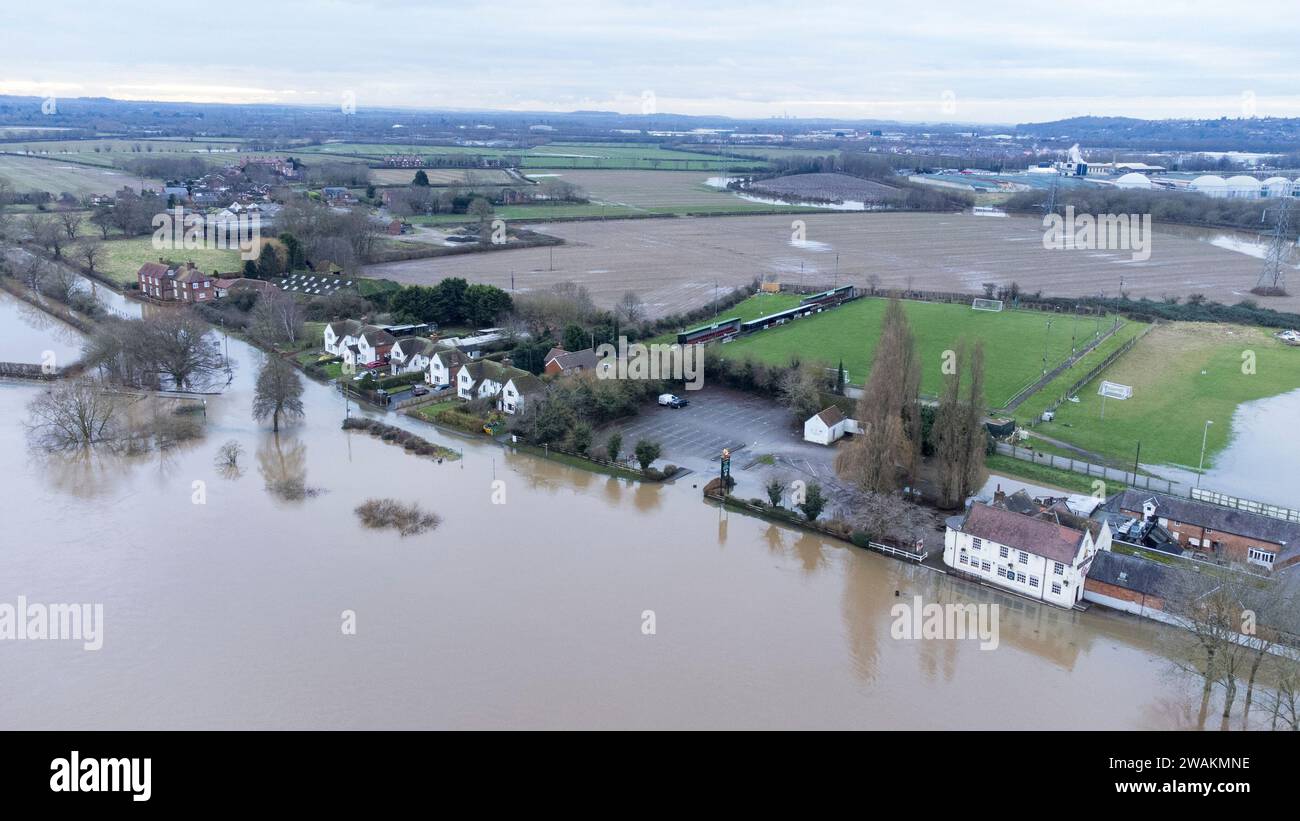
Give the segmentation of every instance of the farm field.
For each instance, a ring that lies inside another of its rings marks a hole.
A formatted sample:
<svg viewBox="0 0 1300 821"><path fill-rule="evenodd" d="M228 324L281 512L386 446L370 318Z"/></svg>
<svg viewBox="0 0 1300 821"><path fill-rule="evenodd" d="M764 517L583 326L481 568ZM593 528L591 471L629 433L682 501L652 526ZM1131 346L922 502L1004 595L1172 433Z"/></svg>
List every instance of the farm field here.
<svg viewBox="0 0 1300 821"><path fill-rule="evenodd" d="M93 194L111 193L120 189L125 185L139 191L141 179L127 172L111 168L98 168L51 159L0 154L0 178L6 179L15 191L44 190L56 196L65 192L81 197ZM145 187L161 188L161 180L144 179Z"/></svg>
<svg viewBox="0 0 1300 821"><path fill-rule="evenodd" d="M613 220L541 224L537 229L566 240L563 247L524 249L368 266L368 275L428 285L450 275L509 288L512 270L520 289L544 288L565 280L587 285L598 304L611 308L627 289L636 290L656 317L691 309L711 301L716 282L727 289L770 274L783 281L810 285L853 284L865 287L874 276L880 288L962 291L978 296L984 282L1019 283L1023 291L1066 296L1117 294L1122 273L1125 291L1157 300L1166 294L1204 293L1208 299L1233 304L1247 297L1258 276L1259 259L1211 244L1223 231L1167 233L1156 227L1151 260L1134 263L1127 252L1054 251L1042 248L1042 224L1034 218L994 218L961 214L819 212L798 214L805 227L805 240L792 239L792 216L768 215L649 220ZM1268 300L1266 305L1283 311L1300 309L1300 295Z"/></svg>
<svg viewBox="0 0 1300 821"><path fill-rule="evenodd" d="M743 200L726 190L706 185L711 175L676 171L645 171L565 170L557 172L545 172L529 175L541 180L553 177L577 185L595 203L626 208L631 212L658 213L695 212L724 209L731 211L771 211L773 206Z"/></svg>
<svg viewBox="0 0 1300 821"><path fill-rule="evenodd" d="M767 165L760 158L749 164L740 160L666 149L656 144L594 143L566 143L548 144L525 149L478 146L453 146L363 143L330 143L310 148L300 153L350 156L376 159L389 154L417 154L426 156L472 155L486 157L520 157L524 168L597 168L620 169L711 170L735 167L739 164L749 168L763 168Z"/></svg>
<svg viewBox="0 0 1300 821"><path fill-rule="evenodd" d="M429 168L424 170L431 186L507 185L517 181L504 170L494 169L483 169ZM402 186L411 185L418 169L407 168L370 169L369 179L372 184L383 186Z"/></svg>
<svg viewBox="0 0 1300 821"><path fill-rule="evenodd" d="M208 272L216 270L224 274L240 271L243 263L238 251L222 249L200 249L177 251L158 251L153 248L151 235L126 239L114 239L104 243L108 258L96 268L102 274L120 285L125 286L137 281L137 273L141 265L147 262L157 262L160 257L178 263L192 261L201 269Z"/></svg>
<svg viewBox="0 0 1300 821"><path fill-rule="evenodd" d="M755 183L747 187L747 191L762 196L842 201L875 202L900 199L902 195L900 189L874 181L862 179L843 174L827 173L807 173L787 176Z"/></svg>
<svg viewBox="0 0 1300 821"><path fill-rule="evenodd" d="M1230 443L1233 414L1239 404L1300 389L1300 349L1289 348L1261 328L1200 323L1173 323L1156 326L1102 375L1101 379L1133 386L1133 396L1126 400L1106 399L1104 421L1101 417L1102 400L1095 381L1079 392L1080 403L1062 403L1053 422L1040 424L1035 431L1103 455L1132 461L1139 440L1143 464L1163 464L1197 468L1205 420L1214 420L1207 437L1206 464ZM1255 373L1243 373L1243 351L1255 352Z"/></svg>
<svg viewBox="0 0 1300 821"><path fill-rule="evenodd" d="M904 308L915 336L922 366L921 393L934 396L940 392L944 351L955 349L963 336L970 343L984 341L986 398L989 407L999 407L1041 374L1044 351L1050 368L1065 359L1071 351L1071 337L1054 323L1053 334L1047 331L1047 320L1059 318L1051 314L1034 311L983 312L961 305L904 301ZM818 315L746 336L718 348L721 355L738 361L747 357L778 366L796 357L805 362L819 362L833 369L842 359L851 383L860 386L868 377L871 356L879 336L888 300L878 298L863 298Z"/></svg>

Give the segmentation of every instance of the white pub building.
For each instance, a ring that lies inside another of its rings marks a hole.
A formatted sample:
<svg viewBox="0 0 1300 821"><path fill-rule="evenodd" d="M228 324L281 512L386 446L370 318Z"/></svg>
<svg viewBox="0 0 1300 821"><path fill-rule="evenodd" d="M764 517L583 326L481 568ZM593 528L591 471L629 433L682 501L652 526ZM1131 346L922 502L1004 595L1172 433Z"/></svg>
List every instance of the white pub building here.
<svg viewBox="0 0 1300 821"><path fill-rule="evenodd" d="M1081 530L1061 523L1060 518L1049 511L1034 516L976 502L959 522L951 520L945 534L944 563L959 573L1022 595L1064 608L1071 608L1083 598L1085 578L1097 550L1110 550L1111 534L1108 523L1085 520Z"/></svg>

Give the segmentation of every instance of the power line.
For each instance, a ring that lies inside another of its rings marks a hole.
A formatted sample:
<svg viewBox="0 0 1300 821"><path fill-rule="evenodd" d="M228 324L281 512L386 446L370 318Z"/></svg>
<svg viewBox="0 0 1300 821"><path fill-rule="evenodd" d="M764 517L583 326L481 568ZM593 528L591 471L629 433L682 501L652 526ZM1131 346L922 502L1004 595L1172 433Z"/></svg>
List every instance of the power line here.
<svg viewBox="0 0 1300 821"><path fill-rule="evenodd" d="M1281 296L1286 294L1285 270L1288 263L1292 245L1290 234L1290 217L1291 197L1284 197L1277 215L1274 228L1262 271L1253 292L1262 295Z"/></svg>

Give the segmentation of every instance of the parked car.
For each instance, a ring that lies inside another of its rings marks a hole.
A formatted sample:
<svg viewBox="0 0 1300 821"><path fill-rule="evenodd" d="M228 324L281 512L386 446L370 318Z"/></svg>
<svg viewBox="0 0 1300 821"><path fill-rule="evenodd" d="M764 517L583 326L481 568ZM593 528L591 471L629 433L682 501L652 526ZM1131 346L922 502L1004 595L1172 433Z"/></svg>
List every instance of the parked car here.
<svg viewBox="0 0 1300 821"><path fill-rule="evenodd" d="M674 394L661 394L658 398L658 405L673 408L684 408L689 404L688 400Z"/></svg>
<svg viewBox="0 0 1300 821"><path fill-rule="evenodd" d="M415 396L423 396L429 394L429 389L423 385L417 384L412 387L412 394Z"/></svg>

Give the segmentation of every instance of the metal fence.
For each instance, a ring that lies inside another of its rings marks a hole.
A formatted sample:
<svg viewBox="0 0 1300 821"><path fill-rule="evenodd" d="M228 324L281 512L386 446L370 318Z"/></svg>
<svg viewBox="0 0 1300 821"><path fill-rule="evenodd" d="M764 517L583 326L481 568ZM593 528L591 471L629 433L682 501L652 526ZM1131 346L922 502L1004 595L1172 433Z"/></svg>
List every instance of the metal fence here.
<svg viewBox="0 0 1300 821"><path fill-rule="evenodd" d="M1190 494L1191 499L1200 501L1292 522L1300 523L1300 510L1292 509L1241 498L1205 489L1193 488Z"/></svg>
<svg viewBox="0 0 1300 821"><path fill-rule="evenodd" d="M1100 480L1114 482L1136 488L1151 490L1172 495L1187 495L1181 488L1181 484L1169 480L1143 475L1095 464L1082 460L1036 451L1030 448L1020 448L1014 445L999 442L996 447L998 452L1021 460L1094 477Z"/></svg>

